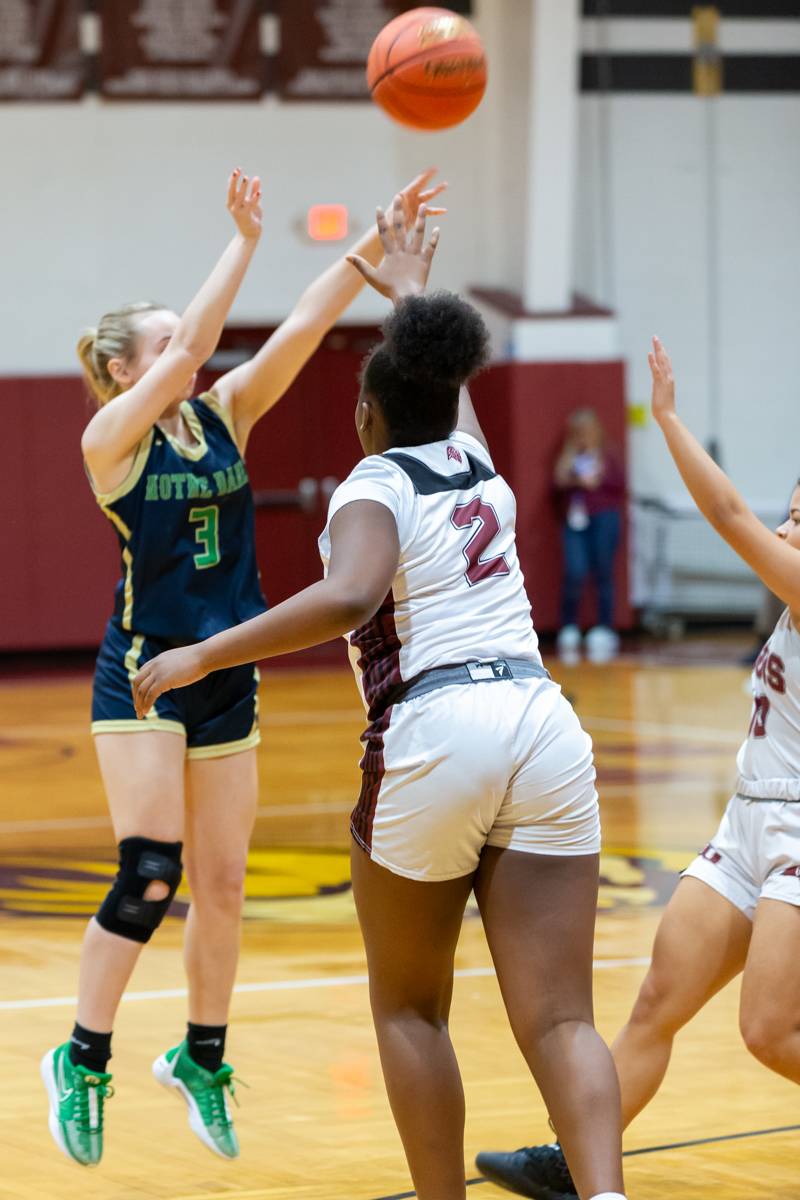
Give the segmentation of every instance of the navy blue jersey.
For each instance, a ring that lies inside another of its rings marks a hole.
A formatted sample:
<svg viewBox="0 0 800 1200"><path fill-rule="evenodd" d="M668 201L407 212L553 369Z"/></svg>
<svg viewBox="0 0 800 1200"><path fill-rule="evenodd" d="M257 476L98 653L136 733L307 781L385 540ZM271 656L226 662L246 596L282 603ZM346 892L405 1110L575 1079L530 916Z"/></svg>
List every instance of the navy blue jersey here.
<svg viewBox="0 0 800 1200"><path fill-rule="evenodd" d="M253 500L248 477L225 413L212 394L182 404L181 410L196 442L188 447L155 426L139 444L127 479L111 493L97 495L98 502L117 530L122 554L122 577L116 589L113 620L126 630L176 643L188 643L203 639L265 611L266 604L260 588L255 552Z"/></svg>

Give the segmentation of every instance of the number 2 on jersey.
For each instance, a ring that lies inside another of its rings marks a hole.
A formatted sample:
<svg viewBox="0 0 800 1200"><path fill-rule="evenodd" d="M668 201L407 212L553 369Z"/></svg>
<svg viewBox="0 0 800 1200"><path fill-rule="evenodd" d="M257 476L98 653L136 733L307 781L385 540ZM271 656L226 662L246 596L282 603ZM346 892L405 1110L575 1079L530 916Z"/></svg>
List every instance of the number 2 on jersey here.
<svg viewBox="0 0 800 1200"><path fill-rule="evenodd" d="M468 564L465 577L470 587L492 576L509 574L510 568L504 555L482 558L489 545L500 532L501 528L495 509L476 496L470 501L456 506L450 518L452 525L458 529L469 529L476 523L477 528L462 551Z"/></svg>
<svg viewBox="0 0 800 1200"><path fill-rule="evenodd" d="M203 569L215 566L220 562L219 539L219 509L217 505L212 505L207 507L193 507L189 513L189 522L197 525L195 532L195 540L201 548L200 552L193 555L196 569Z"/></svg>

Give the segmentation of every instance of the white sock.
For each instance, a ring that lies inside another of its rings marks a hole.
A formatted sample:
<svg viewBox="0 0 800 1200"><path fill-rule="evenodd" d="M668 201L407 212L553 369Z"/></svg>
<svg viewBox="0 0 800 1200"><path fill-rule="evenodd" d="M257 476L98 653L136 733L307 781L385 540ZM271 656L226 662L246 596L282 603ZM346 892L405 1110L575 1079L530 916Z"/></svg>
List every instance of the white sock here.
<svg viewBox="0 0 800 1200"><path fill-rule="evenodd" d="M591 1200L626 1200L625 1196L619 1193L613 1193L605 1192L607 1193L598 1194L591 1198Z"/></svg>

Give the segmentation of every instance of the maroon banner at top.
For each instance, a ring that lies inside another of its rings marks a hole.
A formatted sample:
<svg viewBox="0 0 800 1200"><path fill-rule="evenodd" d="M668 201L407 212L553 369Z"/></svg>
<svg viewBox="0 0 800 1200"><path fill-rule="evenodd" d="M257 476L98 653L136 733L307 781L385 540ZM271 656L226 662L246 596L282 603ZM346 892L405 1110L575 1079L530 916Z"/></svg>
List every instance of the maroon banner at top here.
<svg viewBox="0 0 800 1200"><path fill-rule="evenodd" d="M287 100L367 100L369 95L365 74L366 60L373 41L383 26L402 12L418 6L418 0L278 0L277 7L281 23L278 86L281 97Z"/></svg>
<svg viewBox="0 0 800 1200"><path fill-rule="evenodd" d="M80 49L79 29L81 0L0 0L0 101L54 101L79 99L83 93L86 73L85 62Z"/></svg>
<svg viewBox="0 0 800 1200"><path fill-rule="evenodd" d="M108 0L101 5L102 37L100 59L101 93L107 98L130 100L257 100L266 88L266 61L260 49L260 0Z"/></svg>
<svg viewBox="0 0 800 1200"><path fill-rule="evenodd" d="M278 89L283 99L302 101L367 100L369 95L365 74L366 60L373 41L383 26L401 13L419 7L419 0L273 0L273 9L280 17L280 52L278 62ZM472 8L471 0L444 0L441 6L468 16Z"/></svg>

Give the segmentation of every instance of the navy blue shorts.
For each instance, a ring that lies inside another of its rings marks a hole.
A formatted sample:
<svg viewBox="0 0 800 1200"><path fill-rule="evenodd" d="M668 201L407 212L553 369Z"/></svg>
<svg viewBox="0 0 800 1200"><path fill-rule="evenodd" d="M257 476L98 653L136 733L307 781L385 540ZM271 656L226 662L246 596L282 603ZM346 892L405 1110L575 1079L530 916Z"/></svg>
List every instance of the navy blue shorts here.
<svg viewBox="0 0 800 1200"><path fill-rule="evenodd" d="M168 643L124 630L112 620L108 625L98 655L94 677L92 707L92 733L165 731L185 735L188 758L213 758L241 752L259 744L258 711L258 670L252 664L220 670L187 687L168 692L160 697L145 719L136 719L130 683L144 663L170 647Z"/></svg>

